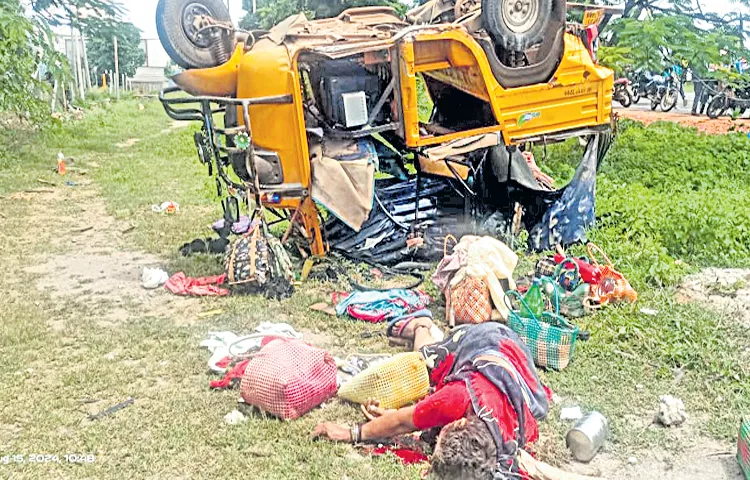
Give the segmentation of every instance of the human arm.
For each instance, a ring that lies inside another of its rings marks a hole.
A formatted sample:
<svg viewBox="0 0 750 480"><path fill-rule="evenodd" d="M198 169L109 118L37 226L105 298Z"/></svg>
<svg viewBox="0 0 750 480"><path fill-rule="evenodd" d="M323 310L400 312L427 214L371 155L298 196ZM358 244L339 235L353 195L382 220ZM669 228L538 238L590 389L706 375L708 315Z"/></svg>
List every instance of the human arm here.
<svg viewBox="0 0 750 480"><path fill-rule="evenodd" d="M413 421L415 406L411 406L395 410L390 410L386 411L380 416L361 426L360 431L360 441L365 441L389 438L416 431ZM351 428L345 426L339 425L329 422L325 422L316 426L312 433L313 439L318 438L325 438L333 441L346 442L351 442L353 441Z"/></svg>

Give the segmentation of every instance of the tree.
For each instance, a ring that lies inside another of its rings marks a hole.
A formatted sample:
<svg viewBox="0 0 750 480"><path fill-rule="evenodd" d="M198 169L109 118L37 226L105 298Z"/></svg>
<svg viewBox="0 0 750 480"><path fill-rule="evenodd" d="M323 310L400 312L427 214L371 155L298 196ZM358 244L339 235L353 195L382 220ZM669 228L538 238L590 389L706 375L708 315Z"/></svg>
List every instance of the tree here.
<svg viewBox="0 0 750 480"><path fill-rule="evenodd" d="M100 73L109 70L115 71L113 39L116 35L118 42L119 72L128 76L133 76L138 68L145 63L145 53L141 46L141 39L140 30L131 23L127 22L119 22L112 25L103 25L86 30L87 40L86 44L90 63L92 70Z"/></svg>
<svg viewBox="0 0 750 480"><path fill-rule="evenodd" d="M309 19L334 17L348 8L363 6L391 6L402 12L406 6L398 0L255 0L257 10L253 14L253 0L243 0L243 7L248 13L240 23L241 28L250 29L268 29L289 16L299 13L304 13Z"/></svg>
<svg viewBox="0 0 750 480"><path fill-rule="evenodd" d="M0 111L24 116L41 114L43 106L41 95L50 89L50 81L58 80L62 82L70 79L70 71L65 56L55 52L51 31L42 19L25 17L24 9L19 0L3 0L0 4L0 73ZM44 66L44 77L39 78Z"/></svg>
<svg viewBox="0 0 750 480"><path fill-rule="evenodd" d="M704 11L701 0L594 0L588 3L597 4L618 4L624 6L623 18L641 19L661 15L673 16L677 15L704 22L714 26L725 28L728 33L733 33L743 38L750 36L750 24L740 11L736 11L722 16L714 13ZM750 0L730 0L734 3L739 5L750 6Z"/></svg>

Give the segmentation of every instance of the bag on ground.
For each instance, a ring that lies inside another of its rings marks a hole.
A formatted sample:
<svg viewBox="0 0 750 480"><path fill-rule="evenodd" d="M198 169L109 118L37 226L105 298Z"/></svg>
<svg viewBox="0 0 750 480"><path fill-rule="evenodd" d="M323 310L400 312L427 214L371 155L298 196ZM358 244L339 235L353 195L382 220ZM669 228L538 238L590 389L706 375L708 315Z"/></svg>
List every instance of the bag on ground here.
<svg viewBox="0 0 750 480"><path fill-rule="evenodd" d="M249 360L241 382L241 395L245 402L283 419L296 419L335 395L337 387L337 369L334 358L327 352L311 346L299 340L280 338L274 338L266 344Z"/></svg>

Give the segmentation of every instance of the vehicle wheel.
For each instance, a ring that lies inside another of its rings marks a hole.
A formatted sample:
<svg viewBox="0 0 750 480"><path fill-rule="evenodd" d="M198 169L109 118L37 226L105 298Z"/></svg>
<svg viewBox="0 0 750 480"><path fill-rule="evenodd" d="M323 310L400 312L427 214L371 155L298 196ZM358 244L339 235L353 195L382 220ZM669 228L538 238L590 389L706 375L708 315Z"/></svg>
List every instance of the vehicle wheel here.
<svg viewBox="0 0 750 480"><path fill-rule="evenodd" d="M653 99L651 101L650 107L652 111L654 111L658 108L660 103L657 101Z"/></svg>
<svg viewBox="0 0 750 480"><path fill-rule="evenodd" d="M630 94L626 90L620 92L617 97L617 101L625 108L629 108L632 104L632 100Z"/></svg>
<svg viewBox="0 0 750 480"><path fill-rule="evenodd" d="M507 51L523 51L542 41L548 32L548 27L553 19L553 11L566 12L566 0L482 0L482 20L485 27L497 46Z"/></svg>
<svg viewBox="0 0 750 480"><path fill-rule="evenodd" d="M641 98L638 88L637 87L634 89L634 93L632 95L632 103L634 104L638 104Z"/></svg>
<svg viewBox="0 0 750 480"><path fill-rule="evenodd" d="M668 112L675 108L676 104L677 106L679 92L675 89L669 89L665 94L662 99L661 103L661 107L664 112Z"/></svg>
<svg viewBox="0 0 750 480"><path fill-rule="evenodd" d="M722 95L714 97L707 107L707 114L709 118L714 119L718 118L723 115L726 109L726 98Z"/></svg>
<svg viewBox="0 0 750 480"><path fill-rule="evenodd" d="M207 68L215 66L217 63L210 51L210 41L206 35L198 33L194 25L195 18L200 15L210 16L218 21L225 22L231 21L231 17L223 0L159 0L156 11L156 21L157 33L164 48L172 60L180 66L186 69L197 68Z"/></svg>

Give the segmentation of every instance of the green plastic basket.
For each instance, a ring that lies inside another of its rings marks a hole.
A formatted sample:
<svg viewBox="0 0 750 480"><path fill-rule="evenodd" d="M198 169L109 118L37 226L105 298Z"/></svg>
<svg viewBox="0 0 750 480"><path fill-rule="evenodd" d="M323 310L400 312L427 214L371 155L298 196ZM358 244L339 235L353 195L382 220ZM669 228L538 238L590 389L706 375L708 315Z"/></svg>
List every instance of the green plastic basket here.
<svg viewBox="0 0 750 480"><path fill-rule="evenodd" d="M744 473L746 479L750 480L750 419L744 419L741 423L738 441L738 448L737 459L740 467Z"/></svg>
<svg viewBox="0 0 750 480"><path fill-rule="evenodd" d="M559 315L559 300L555 294L555 312L544 312L542 318L538 319L532 313L530 317L522 317L520 313L524 310L530 313L530 309L519 292L515 290L506 292L506 299L513 297L520 301L523 308L514 311L509 304L510 312L508 319L508 326L522 339L529 349L538 367L556 370L561 370L567 367L573 358L579 330L577 326L572 325Z"/></svg>

